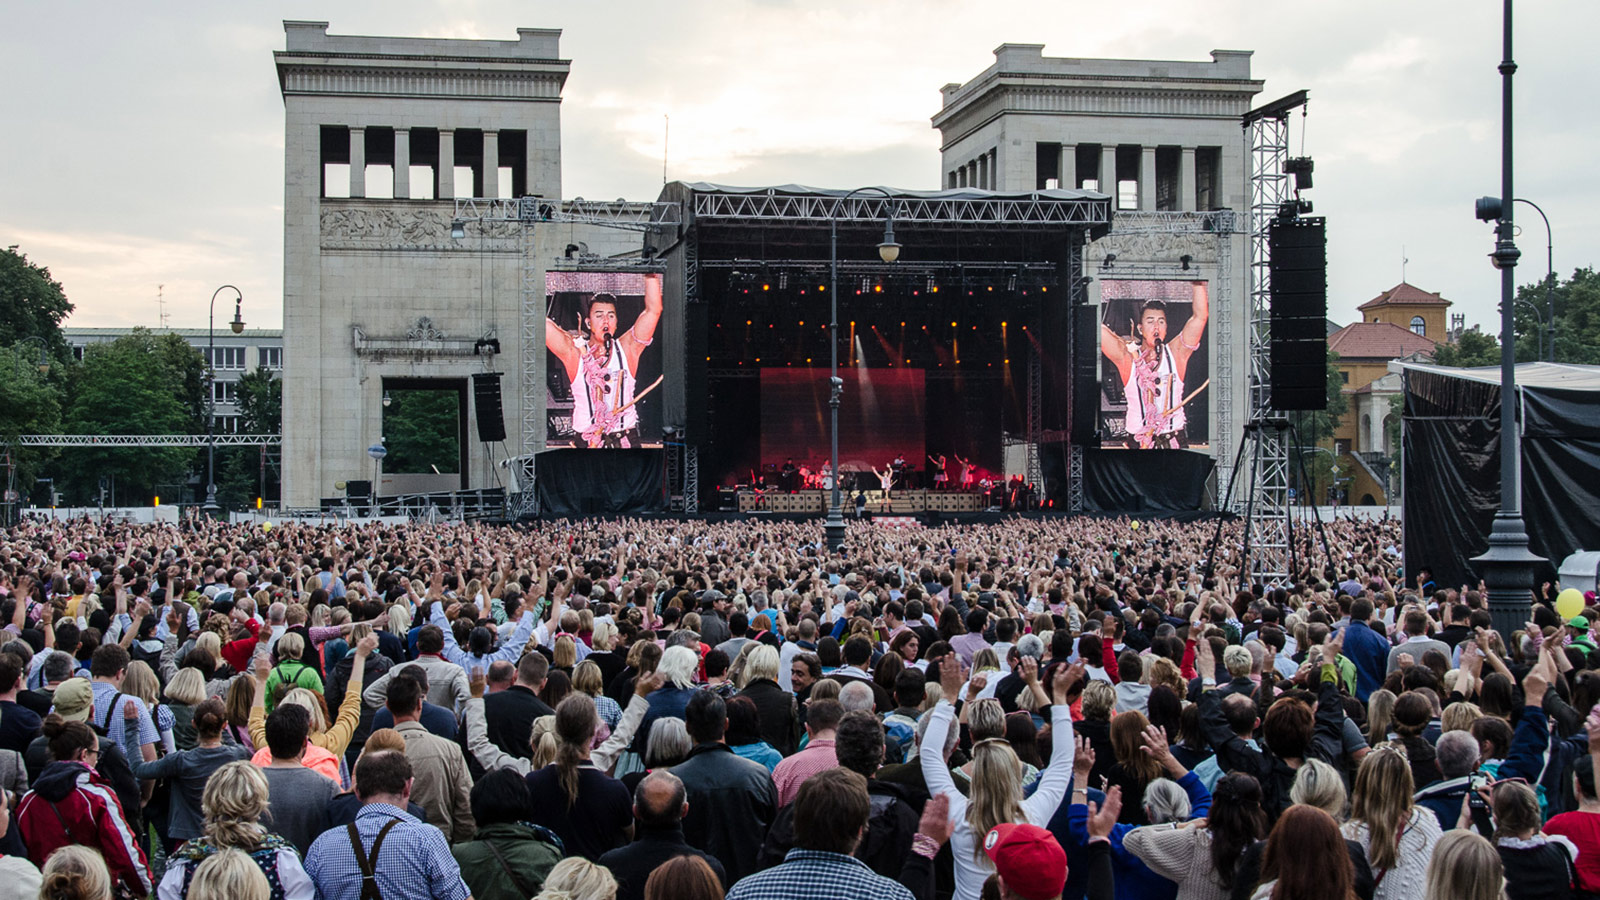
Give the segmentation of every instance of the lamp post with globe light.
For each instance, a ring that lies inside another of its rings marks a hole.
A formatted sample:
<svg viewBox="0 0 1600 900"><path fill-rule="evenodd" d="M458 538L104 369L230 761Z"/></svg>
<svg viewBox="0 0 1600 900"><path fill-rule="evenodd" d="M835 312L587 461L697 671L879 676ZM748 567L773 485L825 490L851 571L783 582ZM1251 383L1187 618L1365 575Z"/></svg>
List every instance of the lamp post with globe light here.
<svg viewBox="0 0 1600 900"><path fill-rule="evenodd" d="M218 296L223 290L232 290L236 295L235 315L229 326L234 335L241 334L245 324L242 318L242 291L230 284L218 288L211 299L208 321L208 344L207 391L208 395L207 438L208 459L207 492L203 510L207 516L216 516L220 510L216 497L216 487L214 475L215 431L215 375L216 365L214 337L215 303Z"/></svg>

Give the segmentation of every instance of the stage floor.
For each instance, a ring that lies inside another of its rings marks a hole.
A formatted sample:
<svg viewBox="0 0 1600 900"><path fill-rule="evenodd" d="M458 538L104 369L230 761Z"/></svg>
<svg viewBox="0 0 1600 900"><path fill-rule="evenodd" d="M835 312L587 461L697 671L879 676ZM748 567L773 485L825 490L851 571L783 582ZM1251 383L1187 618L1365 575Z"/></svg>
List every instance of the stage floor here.
<svg viewBox="0 0 1600 900"><path fill-rule="evenodd" d="M906 490L894 492L886 504L882 491L867 491L867 511L872 514L913 515L929 512L978 512L985 509L986 496L977 492ZM745 513L764 512L792 514L825 514L829 492L820 490L804 490L793 493L766 492L763 496L746 489L738 492L738 510ZM853 493L842 494L847 516L854 512Z"/></svg>

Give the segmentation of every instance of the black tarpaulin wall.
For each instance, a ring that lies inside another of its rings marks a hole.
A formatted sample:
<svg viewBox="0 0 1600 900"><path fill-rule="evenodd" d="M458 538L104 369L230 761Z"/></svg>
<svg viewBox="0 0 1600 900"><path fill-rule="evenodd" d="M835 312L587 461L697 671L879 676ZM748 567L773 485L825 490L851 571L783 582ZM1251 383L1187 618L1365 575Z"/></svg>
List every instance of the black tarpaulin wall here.
<svg viewBox="0 0 1600 900"><path fill-rule="evenodd" d="M1470 560L1487 550L1486 536L1499 505L1499 441L1500 385L1480 373L1465 378L1459 370L1408 367L1403 374L1405 409L1403 417L1404 561L1408 579L1423 566L1430 567L1439 586L1475 585L1479 579ZM1537 580L1553 580L1556 565L1575 550L1600 548L1600 387L1588 385L1570 387L1541 384L1555 369L1582 375L1600 371L1593 368L1536 365L1518 366L1522 512L1533 551L1549 561Z"/></svg>
<svg viewBox="0 0 1600 900"><path fill-rule="evenodd" d="M664 487L664 451L657 450L600 449L558 449L540 453L536 459L536 480L540 512L543 516L572 518L589 516L632 515L665 511L667 505Z"/></svg>
<svg viewBox="0 0 1600 900"><path fill-rule="evenodd" d="M1086 448L1084 452L1084 497L1086 509L1092 512L1143 512L1194 511L1202 508L1207 480L1214 465L1213 459L1206 454L1182 450L1139 450Z"/></svg>

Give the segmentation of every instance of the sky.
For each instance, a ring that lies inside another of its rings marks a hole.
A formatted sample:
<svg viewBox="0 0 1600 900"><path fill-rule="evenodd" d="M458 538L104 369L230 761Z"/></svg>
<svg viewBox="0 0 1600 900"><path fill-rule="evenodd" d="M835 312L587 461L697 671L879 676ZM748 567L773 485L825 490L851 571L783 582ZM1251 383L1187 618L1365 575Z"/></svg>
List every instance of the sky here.
<svg viewBox="0 0 1600 900"><path fill-rule="evenodd" d="M662 183L663 116L671 116L667 177L744 184L940 186L939 134L931 126L944 83L967 81L988 66L1001 43L1041 43L1047 56L1207 60L1211 49L1251 50L1262 103L1305 87L1311 95L1303 149L1316 160L1315 212L1328 218L1330 318L1353 321L1355 307L1402 280L1447 297L1472 325L1495 320L1500 280L1488 261L1492 228L1472 218L1473 198L1499 193L1501 8L1488 0L1257 0L1139 0L1133 3L1007 0L880 0L871 4L789 0L336 2L69 2L8 4L1 40L0 246L14 245L52 271L76 306L69 326L157 326L163 303L171 327L205 327L208 300L223 283L240 287L251 327L281 327L283 112L271 51L284 48L283 19L329 20L331 33L512 40L517 27L561 28L561 55L573 61L562 104L564 196L654 200ZM1600 14L1596 0L1541 0L1518 5L1516 61L1517 195L1541 204L1555 229L1554 267L1562 274L1600 261L1600 180L1591 173L1600 120L1589 112L1600 69L1592 39ZM1545 231L1536 214L1519 204L1520 283L1539 281L1545 270ZM1297 115L1291 135L1297 151L1303 132Z"/></svg>

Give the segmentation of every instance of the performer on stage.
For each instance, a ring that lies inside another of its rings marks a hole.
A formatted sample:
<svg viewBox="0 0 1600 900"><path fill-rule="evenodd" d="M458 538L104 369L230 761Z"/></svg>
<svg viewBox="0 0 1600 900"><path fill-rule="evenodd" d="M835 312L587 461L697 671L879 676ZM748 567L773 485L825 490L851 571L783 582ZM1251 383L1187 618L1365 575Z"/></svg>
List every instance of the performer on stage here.
<svg viewBox="0 0 1600 900"><path fill-rule="evenodd" d="M1161 448L1180 449L1186 444L1184 378L1190 357L1200 346L1209 313L1207 288L1204 282L1194 282L1193 287L1192 313L1175 341L1168 343L1166 307L1160 300L1149 300L1142 305L1132 339L1125 340L1103 322L1101 337L1101 351L1116 367L1125 389L1127 401L1126 427L1131 445L1141 449Z"/></svg>
<svg viewBox="0 0 1600 900"><path fill-rule="evenodd" d="M785 462L780 472L780 485L783 490L789 493L795 493L799 486L799 471L790 457Z"/></svg>
<svg viewBox="0 0 1600 900"><path fill-rule="evenodd" d="M966 491L972 490L974 481L974 467L971 461L956 455L955 459L961 466L960 484L961 490Z"/></svg>
<svg viewBox="0 0 1600 900"><path fill-rule="evenodd" d="M906 479L906 462L903 454L898 454L890 464L890 469L893 474L894 487L898 489L907 489L909 486Z"/></svg>
<svg viewBox="0 0 1600 900"><path fill-rule="evenodd" d="M547 316L546 339L547 349L562 361L574 399L572 427L581 437L581 445L595 449L639 446L638 411L635 407L635 381L641 354L653 341L653 334L663 312L662 276L658 274L644 275L645 292L644 307L628 331L618 337L617 300L611 293L596 293L587 303L582 320L588 337L574 337Z"/></svg>
<svg viewBox="0 0 1600 900"><path fill-rule="evenodd" d="M936 457L929 455L928 459L933 464L931 468L933 475L933 486L935 490L943 490L948 488L948 475L946 470L948 459L942 454Z"/></svg>
<svg viewBox="0 0 1600 900"><path fill-rule="evenodd" d="M880 487L880 512L887 513L892 510L894 476L892 468L888 466L881 472L875 468L871 469L878 479Z"/></svg>

